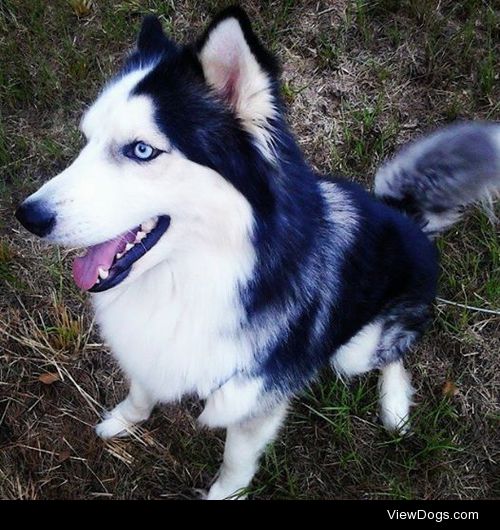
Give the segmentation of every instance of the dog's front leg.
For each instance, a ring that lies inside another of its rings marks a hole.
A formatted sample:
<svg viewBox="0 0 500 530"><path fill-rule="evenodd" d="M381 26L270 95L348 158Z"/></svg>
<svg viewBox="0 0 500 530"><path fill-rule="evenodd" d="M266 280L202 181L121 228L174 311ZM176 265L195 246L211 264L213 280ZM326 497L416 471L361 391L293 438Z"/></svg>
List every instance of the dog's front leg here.
<svg viewBox="0 0 500 530"><path fill-rule="evenodd" d="M106 414L104 420L96 426L96 434L102 438L120 437L127 436L136 424L149 418L151 412L156 403L142 386L133 380L127 398L117 405L116 407Z"/></svg>
<svg viewBox="0 0 500 530"><path fill-rule="evenodd" d="M271 442L275 437L286 416L287 403L277 406L269 412L228 427L227 431L223 462L217 479L210 489L207 495L207 500L241 499L245 496L243 491L250 483L258 468L258 461L267 444Z"/></svg>

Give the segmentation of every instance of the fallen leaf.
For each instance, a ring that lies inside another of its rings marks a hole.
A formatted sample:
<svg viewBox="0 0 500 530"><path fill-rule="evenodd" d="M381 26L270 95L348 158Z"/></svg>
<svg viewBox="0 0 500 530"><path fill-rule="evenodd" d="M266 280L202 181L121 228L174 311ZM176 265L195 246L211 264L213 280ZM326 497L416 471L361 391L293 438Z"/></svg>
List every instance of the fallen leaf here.
<svg viewBox="0 0 500 530"><path fill-rule="evenodd" d="M50 385L57 381L61 380L60 379L59 375L56 373L44 373L39 376L38 380L44 384L46 385Z"/></svg>
<svg viewBox="0 0 500 530"><path fill-rule="evenodd" d="M455 396L457 395L459 391L457 387L453 381L447 380L443 386L442 390L442 394L446 397L450 398Z"/></svg>

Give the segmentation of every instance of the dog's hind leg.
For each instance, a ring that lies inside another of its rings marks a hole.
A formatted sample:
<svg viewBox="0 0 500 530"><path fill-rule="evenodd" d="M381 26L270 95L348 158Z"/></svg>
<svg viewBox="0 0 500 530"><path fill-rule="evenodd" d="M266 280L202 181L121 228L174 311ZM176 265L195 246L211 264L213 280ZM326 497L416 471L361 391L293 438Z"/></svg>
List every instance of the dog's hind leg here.
<svg viewBox="0 0 500 530"><path fill-rule="evenodd" d="M210 489L206 498L210 500L235 499L241 499L245 496L243 491L250 483L258 467L258 461L267 444L275 438L284 420L287 410L287 404L280 404L269 413L229 426L227 431L223 462L217 479Z"/></svg>
<svg viewBox="0 0 500 530"><path fill-rule="evenodd" d="M398 431L403 434L408 431L408 424L410 408L414 391L410 381L410 377L403 365L403 360L399 360L382 367L379 382L380 417L385 428L391 431Z"/></svg>
<svg viewBox="0 0 500 530"><path fill-rule="evenodd" d="M392 431L398 431L403 434L407 432L409 427L409 414L414 390L411 384L410 377L403 364L403 358L420 337L430 322L432 315L431 306L427 303L411 300L404 300L387 310L384 316L384 324L374 363L381 372L379 383L380 405L380 417L385 428Z"/></svg>
<svg viewBox="0 0 500 530"><path fill-rule="evenodd" d="M379 385L380 401L380 417L386 429L405 433L408 429L408 419L414 391L410 382L410 378L403 365L403 357L422 334L430 321L431 311L428 304L412 300L403 300L395 304L362 329L333 354L331 365L340 376L349 377L362 374L378 368L381 372Z"/></svg>
<svg viewBox="0 0 500 530"><path fill-rule="evenodd" d="M374 361L381 339L383 325L380 321L376 321L365 326L353 337L345 344L338 349L334 354L331 361L331 365L335 372L342 377L348 378L371 371L374 367Z"/></svg>
<svg viewBox="0 0 500 530"><path fill-rule="evenodd" d="M106 414L104 419L96 427L96 434L102 438L121 437L129 434L134 425L149 418L151 412L156 403L143 388L143 387L136 382L132 381L127 398Z"/></svg>

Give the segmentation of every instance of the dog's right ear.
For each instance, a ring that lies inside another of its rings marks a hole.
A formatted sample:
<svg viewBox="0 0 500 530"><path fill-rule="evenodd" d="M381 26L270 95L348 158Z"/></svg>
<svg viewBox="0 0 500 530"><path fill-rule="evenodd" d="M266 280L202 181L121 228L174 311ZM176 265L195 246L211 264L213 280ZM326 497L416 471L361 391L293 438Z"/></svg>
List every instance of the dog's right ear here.
<svg viewBox="0 0 500 530"><path fill-rule="evenodd" d="M160 55L165 52L168 47L176 45L168 39L163 30L160 20L155 15L149 15L144 17L137 41L137 50L141 56L151 56Z"/></svg>

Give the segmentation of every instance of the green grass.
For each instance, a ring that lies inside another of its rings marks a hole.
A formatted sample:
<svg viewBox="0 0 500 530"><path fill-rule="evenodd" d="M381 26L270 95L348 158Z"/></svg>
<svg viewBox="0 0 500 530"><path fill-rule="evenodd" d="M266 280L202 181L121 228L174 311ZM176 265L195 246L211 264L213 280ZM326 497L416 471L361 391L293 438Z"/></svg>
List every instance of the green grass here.
<svg viewBox="0 0 500 530"><path fill-rule="evenodd" d="M279 35L286 31L293 17L297 12L297 0L284 0L280 2L274 2L263 3L262 9L263 21L255 25L261 30L263 37L272 51L276 53L279 39Z"/></svg>
<svg viewBox="0 0 500 530"><path fill-rule="evenodd" d="M336 35L334 35L330 32L324 32L318 36L316 44L318 60L320 67L323 68L334 70L338 67L338 63L341 55L344 50L342 39L338 40Z"/></svg>
<svg viewBox="0 0 500 530"><path fill-rule="evenodd" d="M467 218L465 222L439 240L438 245L442 259L442 272L440 282L441 293L444 298L467 305L493 310L500 308L500 244L497 227L491 223L486 214L478 210ZM465 308L455 307L439 314L437 323L449 331L465 339L469 333L470 327L477 317L475 313ZM464 232L467 236L465 242L463 236Z"/></svg>
<svg viewBox="0 0 500 530"><path fill-rule="evenodd" d="M394 148L394 143L399 131L399 126L396 117L388 116L385 108L386 104L382 94L373 99L363 98L353 103L344 101L341 106L342 119L341 124L342 144L332 143L331 158L331 172L341 170L350 175L369 175Z"/></svg>
<svg viewBox="0 0 500 530"><path fill-rule="evenodd" d="M378 422L367 420L374 417L377 402L376 383L373 377L366 380L348 384L329 377L305 394L297 404L290 420L286 436L293 439L292 433L305 433L304 445L319 443L321 448L316 454L316 462L310 464L316 474L314 478L331 487L342 489L343 477L348 476L360 487L368 477L372 498L417 499L422 473L428 480L427 473L448 474L451 480L455 473L456 456L467 453L470 448L462 437L466 429L452 400L440 394L420 405L413 416L411 434L404 437L386 432ZM296 449L278 441L266 451L259 479L248 491L251 495L262 495L273 490L275 498L322 498L318 492L303 489L304 483L296 468ZM376 447L380 460L373 462L366 445ZM321 468L325 461L331 461L333 457L335 464L332 470ZM340 496L349 497L345 492Z"/></svg>
<svg viewBox="0 0 500 530"><path fill-rule="evenodd" d="M334 380L315 387L313 392L307 392L301 404L310 412L325 421L331 430L331 436L349 445L353 445L353 427L352 423L356 417L365 416L376 408L377 399L372 396L367 379L358 384L348 385L340 380Z"/></svg>

